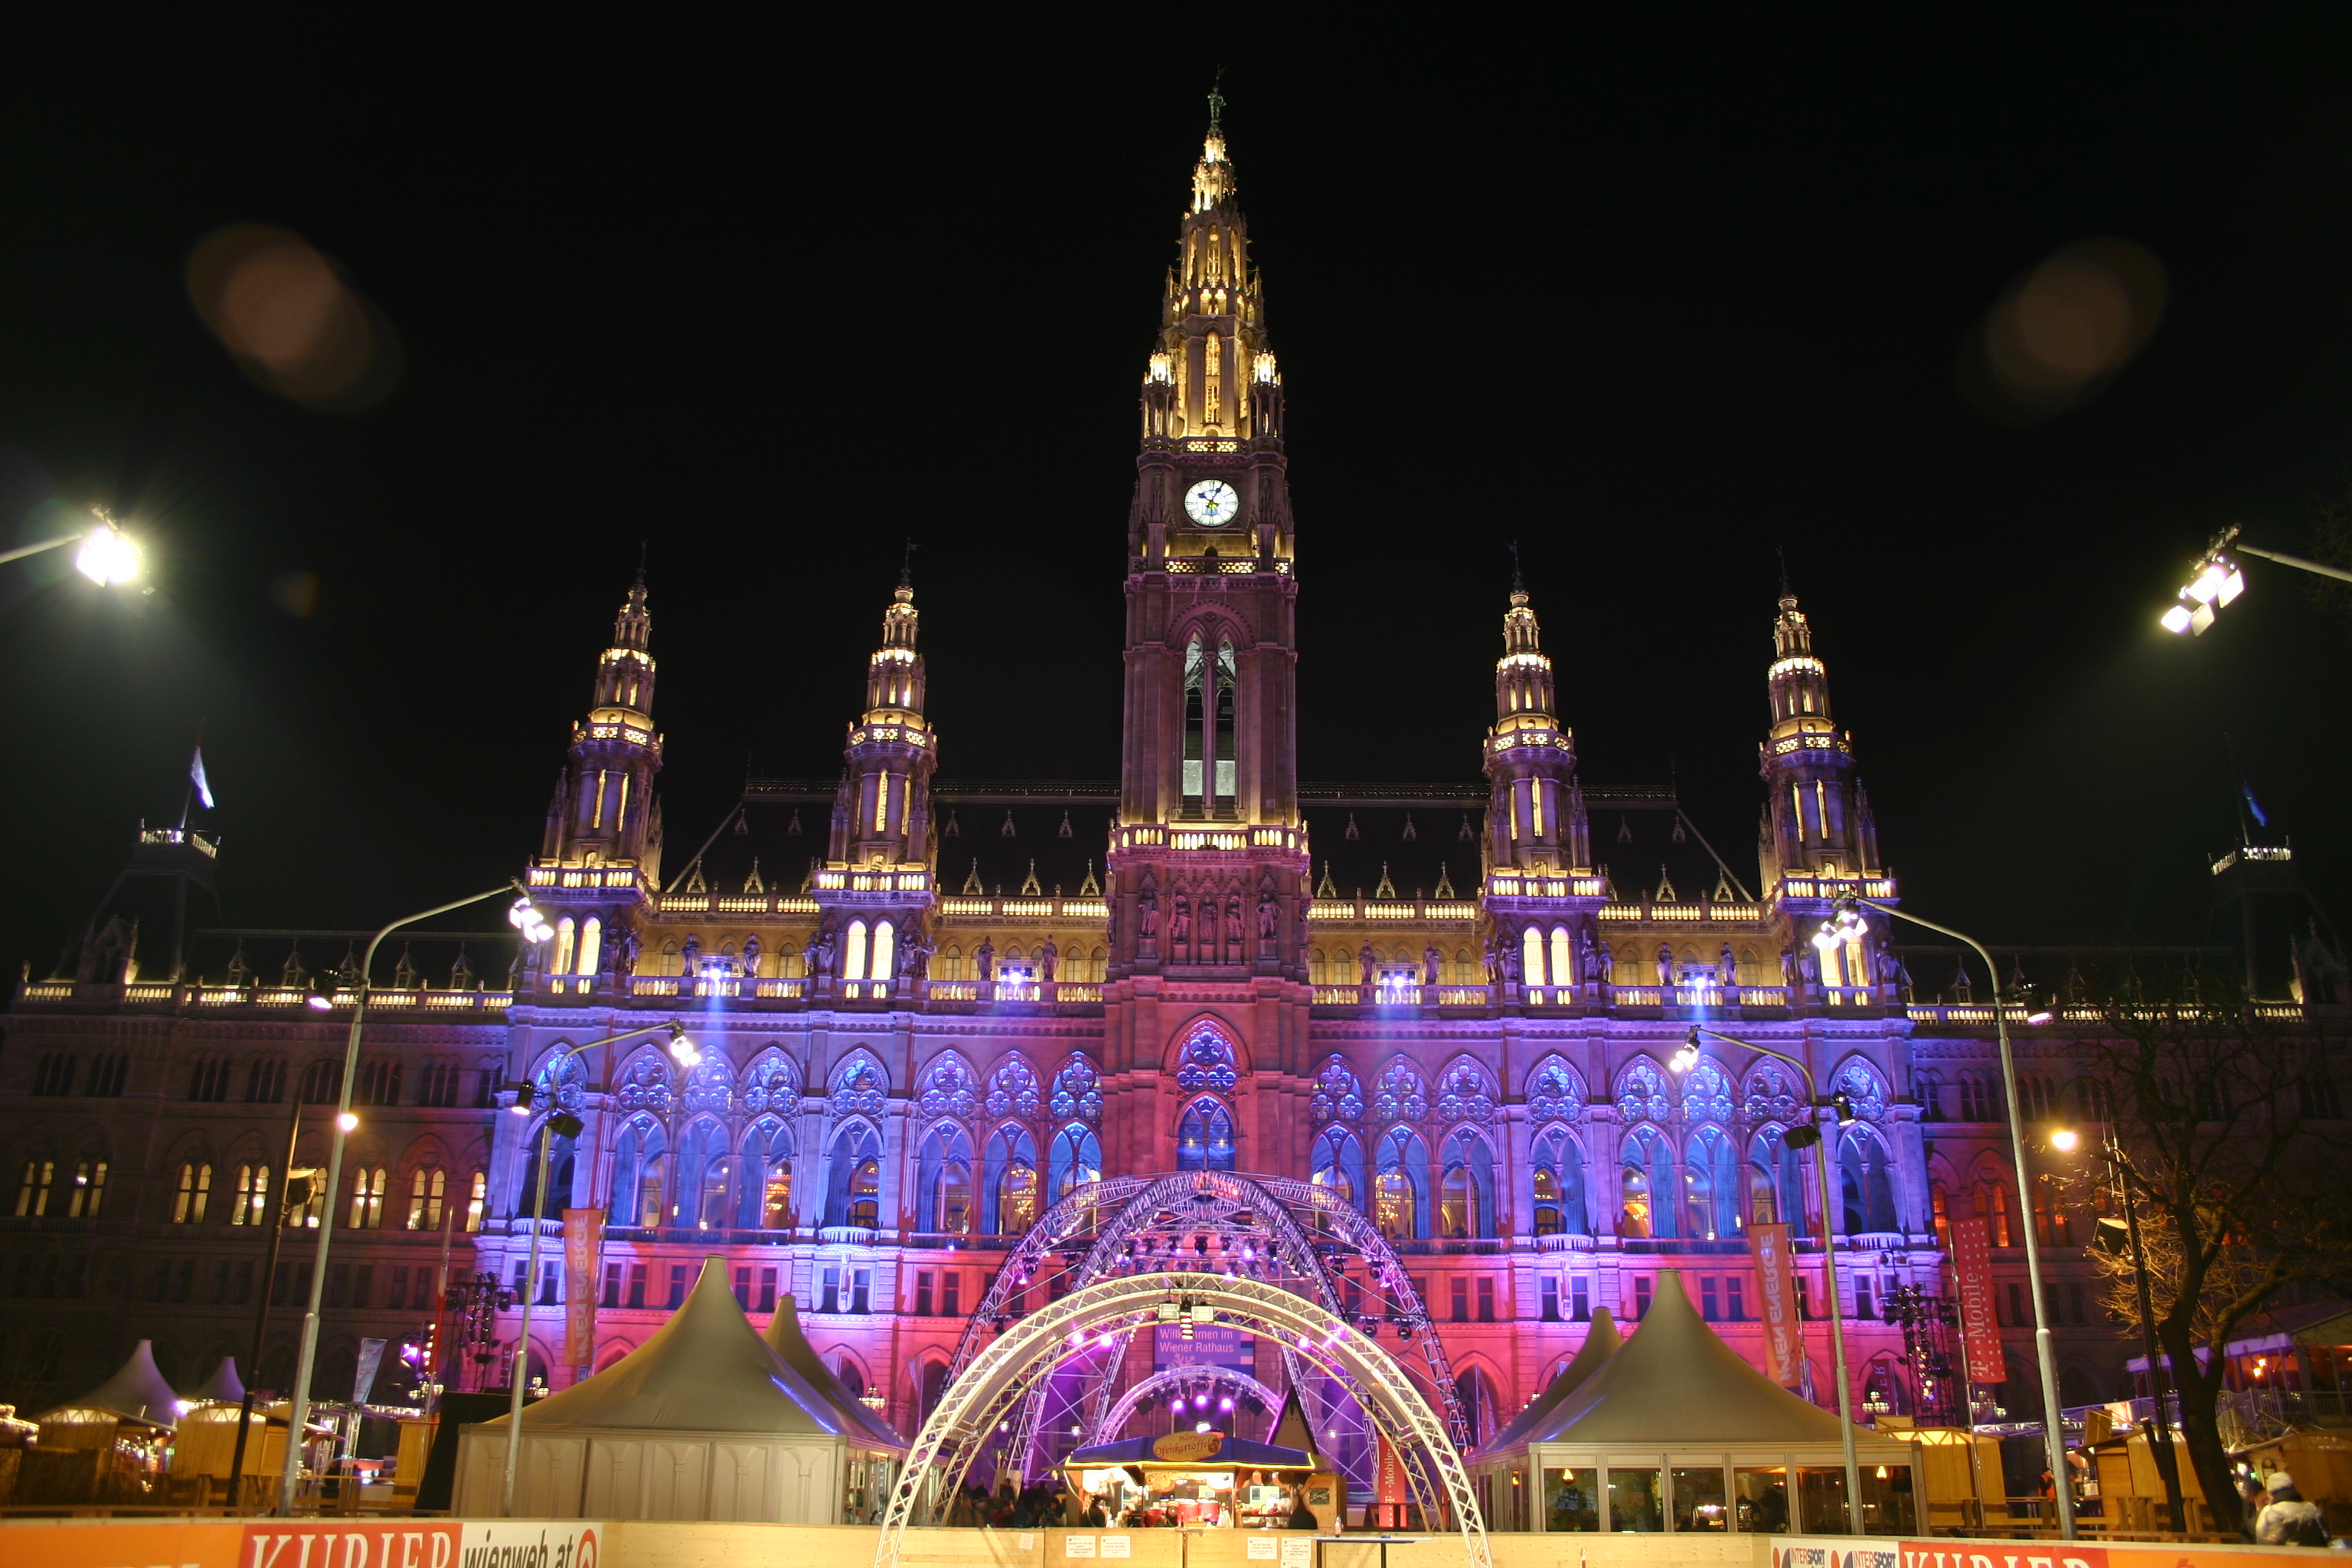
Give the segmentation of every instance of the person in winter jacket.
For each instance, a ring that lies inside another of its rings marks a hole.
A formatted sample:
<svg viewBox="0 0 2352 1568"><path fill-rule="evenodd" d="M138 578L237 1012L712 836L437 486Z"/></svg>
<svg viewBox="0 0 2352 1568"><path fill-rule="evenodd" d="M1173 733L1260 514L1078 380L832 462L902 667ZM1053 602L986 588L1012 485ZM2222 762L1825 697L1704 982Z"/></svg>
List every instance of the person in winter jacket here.
<svg viewBox="0 0 2352 1568"><path fill-rule="evenodd" d="M2261 1544L2327 1546L2331 1540L2320 1508L2302 1499L2290 1474L2277 1470L2265 1478L2263 1485L2269 1498L2255 1520L2255 1538Z"/></svg>

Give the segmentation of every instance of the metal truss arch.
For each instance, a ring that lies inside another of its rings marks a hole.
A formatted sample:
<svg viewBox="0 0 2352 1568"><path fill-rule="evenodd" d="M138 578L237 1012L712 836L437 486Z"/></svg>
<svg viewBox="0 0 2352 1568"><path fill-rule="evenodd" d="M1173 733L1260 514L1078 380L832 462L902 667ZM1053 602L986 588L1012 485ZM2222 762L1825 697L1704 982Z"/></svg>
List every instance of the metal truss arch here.
<svg viewBox="0 0 2352 1568"><path fill-rule="evenodd" d="M1167 1391L1202 1384L1223 1387L1255 1399L1278 1419L1283 1405L1283 1399L1252 1375L1234 1368L1213 1365L1174 1366L1156 1373L1129 1387L1097 1423L1089 1436L1093 1441L1111 1440L1109 1435L1120 1430L1143 1402Z"/></svg>
<svg viewBox="0 0 2352 1568"><path fill-rule="evenodd" d="M978 1436L1034 1384L1089 1339L1108 1330L1155 1320L1161 1303L1189 1298L1256 1333L1280 1342L1349 1386L1405 1461L1425 1517L1434 1523L1449 1514L1461 1535L1469 1568L1493 1568L1478 1500L1447 1426L1398 1363L1373 1341L1339 1317L1284 1286L1253 1279L1191 1271L1118 1275L1084 1286L1023 1320L978 1353L947 1389L917 1436L890 1498L875 1561L877 1568L898 1568L905 1535L923 1493L960 1485Z"/></svg>

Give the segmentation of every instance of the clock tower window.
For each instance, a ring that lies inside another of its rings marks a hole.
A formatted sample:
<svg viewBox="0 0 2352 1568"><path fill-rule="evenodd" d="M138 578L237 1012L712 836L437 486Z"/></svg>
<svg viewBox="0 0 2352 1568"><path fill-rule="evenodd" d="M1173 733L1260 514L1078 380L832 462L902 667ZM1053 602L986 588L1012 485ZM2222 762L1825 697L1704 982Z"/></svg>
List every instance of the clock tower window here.
<svg viewBox="0 0 2352 1568"><path fill-rule="evenodd" d="M1222 346L1219 333L1211 331L1204 338L1202 417L1208 433L1215 436L1222 422Z"/></svg>
<svg viewBox="0 0 2352 1568"><path fill-rule="evenodd" d="M1197 810L1233 805L1236 791L1234 682L1236 665L1231 642L1220 639L1212 661L1201 638L1196 634L1187 645L1182 792L1187 807Z"/></svg>

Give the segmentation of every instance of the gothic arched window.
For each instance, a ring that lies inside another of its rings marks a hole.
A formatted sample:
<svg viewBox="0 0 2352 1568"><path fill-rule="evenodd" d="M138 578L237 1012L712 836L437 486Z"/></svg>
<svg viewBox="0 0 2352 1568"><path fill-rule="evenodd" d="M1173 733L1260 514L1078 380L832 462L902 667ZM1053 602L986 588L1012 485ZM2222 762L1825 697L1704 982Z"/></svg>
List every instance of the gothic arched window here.
<svg viewBox="0 0 2352 1568"><path fill-rule="evenodd" d="M1588 1234L1588 1225L1583 1199L1582 1152L1566 1130L1555 1129L1537 1139L1534 1148L1533 1215L1534 1235Z"/></svg>
<svg viewBox="0 0 2352 1568"><path fill-rule="evenodd" d="M1465 1132L1457 1133L1446 1145L1440 1195L1440 1234L1450 1238L1475 1238L1492 1234L1492 1153L1483 1140Z"/></svg>
<svg viewBox="0 0 2352 1568"><path fill-rule="evenodd" d="M1674 1168L1671 1155L1661 1135L1654 1128L1639 1128L1624 1141L1621 1175L1621 1235L1634 1237L1676 1236Z"/></svg>
<svg viewBox="0 0 2352 1568"><path fill-rule="evenodd" d="M1696 1239L1731 1240L1740 1235L1739 1181L1732 1146L1721 1131L1709 1125L1694 1132L1686 1142L1685 1184L1687 1199L1689 1234Z"/></svg>
<svg viewBox="0 0 2352 1568"><path fill-rule="evenodd" d="M1192 1102L1184 1111L1178 1127L1178 1170L1182 1171L1230 1171L1234 1169L1235 1151L1234 1125L1230 1110L1219 1100L1205 1096Z"/></svg>
<svg viewBox="0 0 2352 1568"><path fill-rule="evenodd" d="M1204 1023L1194 1028L1179 1053L1177 1076L1178 1088L1186 1090L1207 1090L1229 1094L1238 1084L1235 1051L1226 1035L1213 1025Z"/></svg>
<svg viewBox="0 0 2352 1568"><path fill-rule="evenodd" d="M1364 1163L1361 1145L1352 1131L1344 1127L1329 1126L1318 1135L1312 1150L1310 1180L1315 1185L1327 1189L1351 1205L1361 1207L1364 1191Z"/></svg>
<svg viewBox="0 0 2352 1568"><path fill-rule="evenodd" d="M1074 1124L1064 1127L1055 1137L1049 1160L1049 1202L1059 1202L1076 1187L1101 1179L1102 1157L1099 1142L1095 1133L1086 1125Z"/></svg>
<svg viewBox="0 0 2352 1568"><path fill-rule="evenodd" d="M984 1167L983 1214L987 1221L983 1228L991 1234L1012 1236L1023 1235L1035 1220L1038 1208L1038 1172L1034 1141L1025 1130L1010 1126L1000 1129L991 1140Z"/></svg>
<svg viewBox="0 0 2352 1568"><path fill-rule="evenodd" d="M1376 1173L1373 1180L1374 1220L1383 1235L1394 1237L1426 1238L1430 1227L1426 1188L1429 1163L1426 1147L1419 1136L1403 1128L1392 1129L1380 1142Z"/></svg>
<svg viewBox="0 0 2352 1568"><path fill-rule="evenodd" d="M950 1123L934 1128L922 1143L918 1161L918 1190L922 1206L918 1224L937 1234L960 1235L970 1232L972 1189L972 1155L970 1139L963 1130Z"/></svg>
<svg viewBox="0 0 2352 1568"><path fill-rule="evenodd" d="M1858 1126L1849 1129L1841 1141L1840 1174L1845 1230L1850 1234L1864 1232L1891 1232L1896 1229L1895 1199L1885 1145L1868 1130Z"/></svg>

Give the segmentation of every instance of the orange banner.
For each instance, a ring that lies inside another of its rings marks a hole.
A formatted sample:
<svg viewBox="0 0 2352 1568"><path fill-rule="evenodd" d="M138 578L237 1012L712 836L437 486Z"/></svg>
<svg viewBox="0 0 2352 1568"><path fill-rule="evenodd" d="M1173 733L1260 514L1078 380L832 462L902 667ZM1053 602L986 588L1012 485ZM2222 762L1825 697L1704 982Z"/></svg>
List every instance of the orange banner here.
<svg viewBox="0 0 2352 1568"><path fill-rule="evenodd" d="M1949 1226L1956 1291L1966 1352L1968 1380L1974 1384L1999 1384L2008 1378L1993 1297L1995 1289L1989 1249L1989 1221L1981 1215L1952 1217Z"/></svg>
<svg viewBox="0 0 2352 1568"><path fill-rule="evenodd" d="M1758 1276L1758 1294L1765 1330L1769 1377L1786 1387L1796 1387L1803 1377L1803 1351L1801 1324L1797 1311L1789 1225L1773 1223L1752 1225L1748 1229Z"/></svg>
<svg viewBox="0 0 2352 1568"><path fill-rule="evenodd" d="M595 1315L597 1307L596 1273L605 1210L600 1208L571 1209L563 1210L563 1240L565 1272L565 1365L586 1368L593 1363Z"/></svg>

